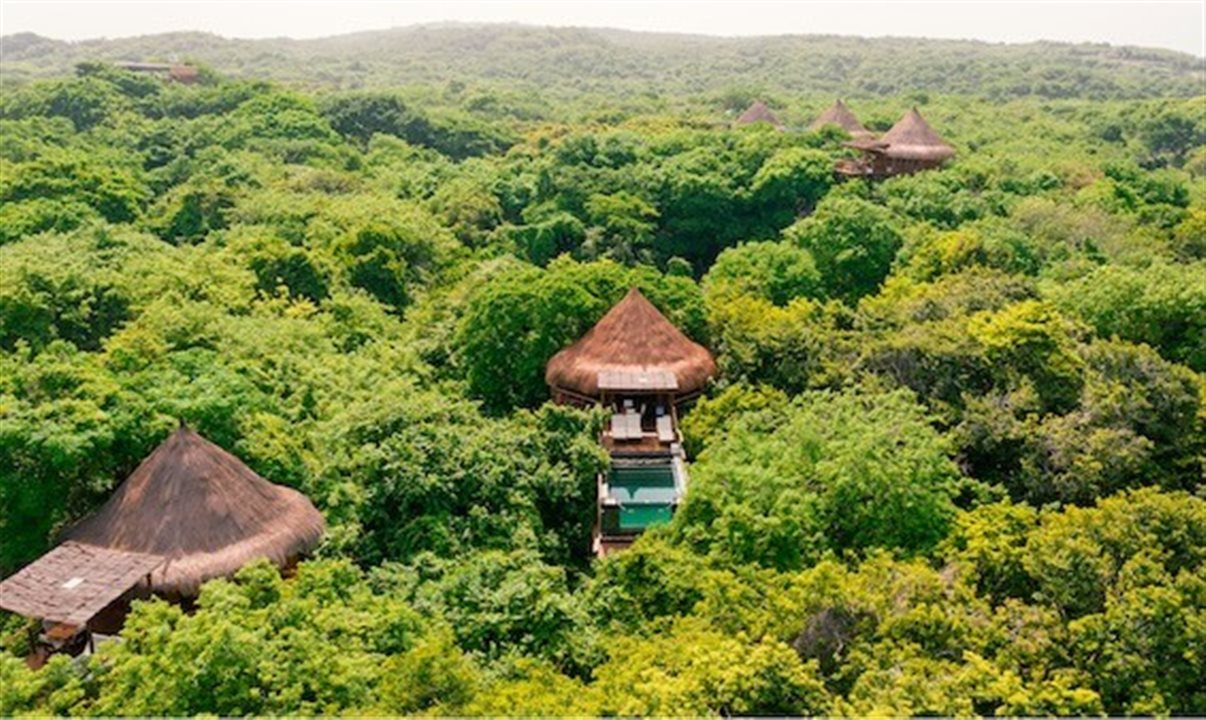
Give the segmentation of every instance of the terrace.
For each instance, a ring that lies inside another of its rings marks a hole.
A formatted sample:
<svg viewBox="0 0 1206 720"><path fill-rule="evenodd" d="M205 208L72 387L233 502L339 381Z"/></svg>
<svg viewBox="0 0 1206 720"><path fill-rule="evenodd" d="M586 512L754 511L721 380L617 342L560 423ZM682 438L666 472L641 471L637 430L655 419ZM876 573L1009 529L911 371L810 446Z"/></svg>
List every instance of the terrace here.
<svg viewBox="0 0 1206 720"><path fill-rule="evenodd" d="M612 467L608 473L599 477L598 495L600 499L595 548L597 554L604 555L611 551L627 547L642 532L651 527L669 522L686 489L687 478L681 452L673 454L653 454L641 456L613 457Z"/></svg>

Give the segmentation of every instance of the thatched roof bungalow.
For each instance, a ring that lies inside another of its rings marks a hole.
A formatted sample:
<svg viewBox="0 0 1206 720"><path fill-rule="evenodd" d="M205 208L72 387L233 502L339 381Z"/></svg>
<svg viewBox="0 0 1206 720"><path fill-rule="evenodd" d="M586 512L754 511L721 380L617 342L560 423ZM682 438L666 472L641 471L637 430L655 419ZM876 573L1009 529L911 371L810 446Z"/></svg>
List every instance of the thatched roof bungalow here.
<svg viewBox="0 0 1206 720"><path fill-rule="evenodd" d="M820 114L809 127L810 130L816 131L830 125L834 125L842 129L854 139L869 139L874 137L873 133L864 127L853 113L839 98L835 104Z"/></svg>
<svg viewBox="0 0 1206 720"><path fill-rule="evenodd" d="M682 440L677 424L679 404L699 394L717 370L710 352L677 329L637 288L633 288L580 339L554 356L547 364L545 378L557 403L598 404L614 409L610 424L602 430L600 441L613 460L610 472L599 475L597 512L593 534L593 551L600 557L627 547L647 528L668 521L687 489L687 477Z"/></svg>
<svg viewBox="0 0 1206 720"><path fill-rule="evenodd" d="M213 578L229 576L254 559L265 558L283 567L315 546L324 532L324 519L308 499L298 491L269 482L247 467L242 461L183 425L154 450L99 510L72 527L64 536L67 540L103 548L162 557L165 562L151 573L151 589L161 595L187 597L196 595L202 583Z"/></svg>
<svg viewBox="0 0 1206 720"><path fill-rule="evenodd" d="M41 620L44 629L29 660L37 665L54 651L80 651L90 632L115 633L122 625L132 599L156 594L172 598L195 597L204 581L229 575L256 558L264 557L283 567L316 545L324 530L322 516L300 492L266 481L231 454L182 425L141 463L100 509L67 531L64 542L0 583L0 608Z"/></svg>
<svg viewBox="0 0 1206 720"><path fill-rule="evenodd" d="M933 162L942 162L954 156L956 150L948 144L933 130L916 109L912 108L890 129L879 140L887 145L883 153L889 158Z"/></svg>
<svg viewBox="0 0 1206 720"><path fill-rule="evenodd" d="M154 450L98 511L66 531L63 543L0 583L0 608L42 620L46 631L40 636L34 658L65 649L82 649L79 640L88 632L115 632L122 624L131 599L155 593L171 598L193 598L206 580L231 575L251 561L262 557L284 567L315 546L324 531L323 517L301 493L266 481L229 453L182 424L180 428Z"/></svg>
<svg viewBox="0 0 1206 720"><path fill-rule="evenodd" d="M838 171L843 174L882 177L905 174L938 167L956 154L954 148L948 144L933 130L916 109L912 108L888 131L878 139L856 139L849 142L847 146L863 151L863 160L839 164Z"/></svg>
<svg viewBox="0 0 1206 720"><path fill-rule="evenodd" d="M761 101L755 101L750 107L739 116L735 122L738 125L748 125L760 123L766 123L778 129L782 130L784 126L777 116L770 109L766 104Z"/></svg>
<svg viewBox="0 0 1206 720"><path fill-rule="evenodd" d="M661 394L679 400L698 394L716 371L715 362L707 349L691 340L668 320L638 289L632 288L601 320L578 341L556 354L547 364L546 381L558 401L598 401L610 394Z"/></svg>

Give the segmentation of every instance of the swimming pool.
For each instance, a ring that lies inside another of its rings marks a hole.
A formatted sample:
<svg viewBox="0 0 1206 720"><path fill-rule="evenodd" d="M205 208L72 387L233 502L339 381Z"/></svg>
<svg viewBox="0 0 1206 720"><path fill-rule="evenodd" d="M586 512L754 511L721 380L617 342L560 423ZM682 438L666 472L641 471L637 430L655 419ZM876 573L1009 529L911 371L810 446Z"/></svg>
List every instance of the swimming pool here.
<svg viewBox="0 0 1206 720"><path fill-rule="evenodd" d="M607 499L611 501L603 508L603 532L612 534L633 533L670 521L679 492L673 460L660 461L625 462L615 461L608 477Z"/></svg>

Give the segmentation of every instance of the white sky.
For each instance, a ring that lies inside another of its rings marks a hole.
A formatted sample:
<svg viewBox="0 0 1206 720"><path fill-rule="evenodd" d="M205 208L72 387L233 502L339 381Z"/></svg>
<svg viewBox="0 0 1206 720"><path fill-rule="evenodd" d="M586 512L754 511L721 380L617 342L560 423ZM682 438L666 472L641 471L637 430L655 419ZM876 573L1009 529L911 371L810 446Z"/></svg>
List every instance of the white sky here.
<svg viewBox="0 0 1206 720"><path fill-rule="evenodd" d="M1078 42L1099 42L1168 48L1206 56L1206 0L978 0L917 2L913 0L846 1L756 0L745 2L697 0L521 2L498 0L407 1L219 0L178 2L171 0L0 0L0 33L30 32L65 40L138 35L179 30L204 30L228 37L249 38L278 37L308 38L438 21L515 22L538 25L602 27L718 35L757 35L813 33L871 36L886 35L977 39L996 42L1023 42L1042 39Z"/></svg>

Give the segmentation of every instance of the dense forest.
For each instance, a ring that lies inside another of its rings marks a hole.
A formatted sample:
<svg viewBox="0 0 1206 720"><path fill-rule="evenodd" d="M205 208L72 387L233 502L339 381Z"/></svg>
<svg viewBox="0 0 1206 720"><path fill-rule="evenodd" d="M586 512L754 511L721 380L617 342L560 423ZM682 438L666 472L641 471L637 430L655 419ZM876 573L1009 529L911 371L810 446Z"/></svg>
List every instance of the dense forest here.
<svg viewBox="0 0 1206 720"><path fill-rule="evenodd" d="M1200 62L1183 55L1126 48L790 38L736 41L569 30L432 28L308 42L166 37L70 45L22 35L4 38L6 86L0 102L0 577L46 552L64 528L95 508L182 419L273 481L303 490L327 518L322 546L287 579L263 562L205 586L193 613L160 600L137 603L118 644L26 669L27 621L0 614L0 714L580 714L1090 715L1206 713L1206 208L1206 103ZM601 414L550 404L543 373L547 359L590 327L633 285L716 357L720 375L682 421L691 461L691 490L671 522L645 533L630 550L598 561L589 553L597 474L609 460L597 443ZM913 105L959 152L944 169L875 182L836 179L833 162L851 154L839 129L802 130L840 92L867 126L882 131ZM99 60L164 58L174 52L205 63L200 84L180 85L122 71ZM790 127L731 125L753 97L766 98Z"/></svg>

